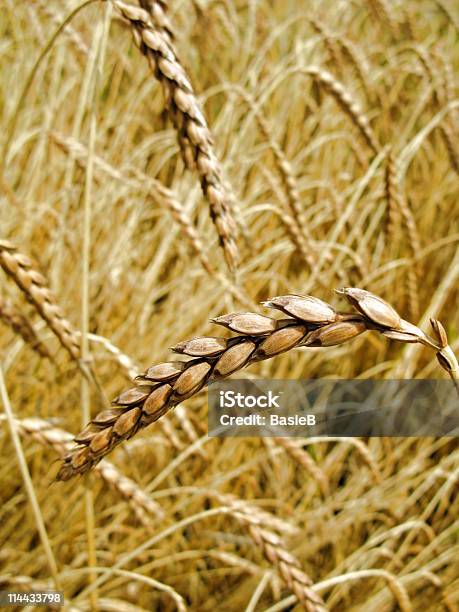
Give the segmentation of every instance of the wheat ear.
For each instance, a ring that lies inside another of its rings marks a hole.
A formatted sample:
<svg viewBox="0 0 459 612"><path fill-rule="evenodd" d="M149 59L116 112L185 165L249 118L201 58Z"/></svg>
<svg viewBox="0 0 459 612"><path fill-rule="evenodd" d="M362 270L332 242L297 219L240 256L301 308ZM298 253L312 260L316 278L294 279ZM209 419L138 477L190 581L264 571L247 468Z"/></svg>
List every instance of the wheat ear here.
<svg viewBox="0 0 459 612"><path fill-rule="evenodd" d="M387 338L408 343L420 343L436 352L440 364L454 381L459 379L459 365L448 343L445 331L438 321L432 323L437 339L430 338L422 330L401 318L392 306L374 294L358 288L345 288L340 291L357 312L351 313L339 313L329 304L311 296L286 295L273 298L264 304L281 312L289 318L276 319L254 313L239 313L220 316L212 321L238 334L232 338L202 337L182 342L173 347L174 352L189 357L189 361L171 361L152 366L136 379L135 384L113 400L112 408L101 411L75 438L76 444L66 456L57 476L58 480L67 480L78 474L87 472L116 446L160 418L176 405L194 395L211 382L225 378L252 363L267 359L298 347L325 347L343 344L369 330L377 331Z"/></svg>
<svg viewBox="0 0 459 612"><path fill-rule="evenodd" d="M23 292L28 300L46 322L61 344L69 353L73 359L78 360L80 356L80 344L78 336L58 305L48 287L45 277L36 270L33 261L25 255L21 254L13 244L7 241L0 241L0 265L7 274Z"/></svg>
<svg viewBox="0 0 459 612"><path fill-rule="evenodd" d="M287 586L296 596L298 600L307 612L325 612L327 608L322 599L312 588L313 582L302 569L298 561L292 553L288 552L283 540L273 529L282 533L293 530L291 526L257 507L250 504L231 495L214 492L210 492L210 497L216 499L220 504L229 508L231 516L240 522L246 529L249 535L265 557L277 570Z"/></svg>
<svg viewBox="0 0 459 612"><path fill-rule="evenodd" d="M253 541L261 551L264 557L274 566L289 589L293 592L304 609L310 612L326 612L327 608L322 599L312 588L313 582L309 577L302 569L297 559L287 549L281 537L262 526L250 515L242 512L232 513L244 526Z"/></svg>
<svg viewBox="0 0 459 612"><path fill-rule="evenodd" d="M27 318L18 310L0 296L0 320L13 330L17 334L41 357L51 359L51 355L45 345L39 339L32 325Z"/></svg>
<svg viewBox="0 0 459 612"><path fill-rule="evenodd" d="M175 37L170 19L167 14L167 7L165 3L158 0L140 0L139 3L142 8L149 13L151 21L157 30L161 32L173 50L176 56L178 55L174 45ZM188 169L195 169L194 150L184 129L183 119L175 106L169 106L169 115L173 125L177 133L177 137L183 161Z"/></svg>
<svg viewBox="0 0 459 612"><path fill-rule="evenodd" d="M380 151L380 146L366 116L358 103L354 100L352 96L338 80L329 72L320 68L313 66L308 67L300 71L313 77L316 82L330 95L334 98L342 110L348 115L352 122L358 129L362 137L371 150L376 154Z"/></svg>
<svg viewBox="0 0 459 612"><path fill-rule="evenodd" d="M187 139L192 149L203 192L210 206L211 217L216 227L220 242L229 268L234 271L237 266L239 255L236 241L237 227L230 210L229 201L222 176L222 170L214 149L212 137L205 118L187 75L163 31L155 27L147 11L141 8L116 0L111 1L124 18L130 21L136 44L148 60L153 72L164 88L167 108L173 121L180 119L183 137Z"/></svg>

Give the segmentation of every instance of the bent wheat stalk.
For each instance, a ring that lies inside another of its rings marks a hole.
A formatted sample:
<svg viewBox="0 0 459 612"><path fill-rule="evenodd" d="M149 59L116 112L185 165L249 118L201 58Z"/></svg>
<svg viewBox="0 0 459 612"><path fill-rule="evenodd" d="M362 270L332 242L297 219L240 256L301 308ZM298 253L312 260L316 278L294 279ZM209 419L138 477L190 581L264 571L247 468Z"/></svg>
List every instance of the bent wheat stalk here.
<svg viewBox="0 0 459 612"><path fill-rule="evenodd" d="M205 118L188 77L177 57L163 28L157 28L146 10L117 0L110 0L122 16L130 22L135 41L140 50L147 58L151 68L163 87L166 97L166 107L175 126L180 125L180 137L189 142L200 179L203 192L210 206L210 213L217 230L220 242L229 268L235 271L239 257L236 241L237 227L232 215L222 175L222 170L214 149L212 137Z"/></svg>
<svg viewBox="0 0 459 612"><path fill-rule="evenodd" d="M214 318L214 322L227 328L238 335L228 339L216 337L200 337L179 343L173 348L174 352L189 357L189 361L171 361L152 366L136 378L135 385L120 394L112 403L112 407L99 413L75 438L76 444L65 457L58 474L58 480L67 480L78 474L86 473L116 446L159 419L175 406L195 394L211 382L227 377L252 363L264 360L298 347L325 347L343 344L369 330L377 331L387 338L407 343L420 343L435 351L440 364L456 382L459 378L459 365L449 345L445 330L439 321L431 320L436 339L431 338L416 326L402 319L392 306L374 294L358 288L344 288L340 292L357 311L352 313L339 313L328 303L311 296L286 295L273 298L263 304L283 313L287 318L276 319L254 313L235 313Z"/></svg>

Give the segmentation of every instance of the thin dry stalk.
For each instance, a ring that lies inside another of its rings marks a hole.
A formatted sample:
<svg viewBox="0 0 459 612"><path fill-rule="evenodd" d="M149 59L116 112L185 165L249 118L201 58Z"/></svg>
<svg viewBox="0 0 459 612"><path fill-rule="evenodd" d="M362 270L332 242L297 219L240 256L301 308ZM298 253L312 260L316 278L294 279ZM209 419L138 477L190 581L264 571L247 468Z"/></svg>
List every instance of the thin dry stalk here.
<svg viewBox="0 0 459 612"><path fill-rule="evenodd" d="M393 153L389 151L386 159L385 180L385 193L387 205L386 238L386 242L389 247L394 245L394 239L397 227L398 227L401 220L400 209L400 195L397 183L396 171Z"/></svg>
<svg viewBox="0 0 459 612"><path fill-rule="evenodd" d="M210 206L211 217L214 223L230 270L235 271L239 259L239 255L236 241L237 227L230 210L229 201L222 176L222 170L214 149L212 137L205 118L187 75L162 30L155 27L147 11L119 0L112 0L115 7L130 22L136 44L147 58L156 77L162 84L166 97L166 105L173 121L180 120L183 137L187 139L192 149L203 192Z"/></svg>
<svg viewBox="0 0 459 612"><path fill-rule="evenodd" d="M17 334L40 356L44 358L52 359L48 350L38 337L32 325L27 318L27 317L0 296L0 320L13 330Z"/></svg>
<svg viewBox="0 0 459 612"><path fill-rule="evenodd" d="M336 80L332 74L315 66L311 66L301 71L312 76L315 80L327 93L333 97L343 111L348 115L352 122L358 129L363 139L375 155L379 152L380 146L374 134L369 122L360 105L354 100L352 96L338 80Z"/></svg>
<svg viewBox="0 0 459 612"><path fill-rule="evenodd" d="M422 46L415 46L413 49L419 59L421 64L425 71L433 87L432 96L435 107L440 110L442 105L438 82L438 70L431 55ZM447 151L451 166L456 173L459 174L459 154L454 143L457 139L455 137L455 129L449 115L445 115L442 122L437 126ZM445 99L448 103L452 96L450 88L451 88L451 79L444 76L445 88Z"/></svg>
<svg viewBox="0 0 459 612"><path fill-rule="evenodd" d="M38 534L44 550L51 575L56 588L58 591L60 587L58 566L51 546L39 503L35 491L24 453L22 447L21 442L15 427L14 417L7 390L2 368L0 366L0 396L4 409L19 468L27 495L34 517Z"/></svg>
<svg viewBox="0 0 459 612"><path fill-rule="evenodd" d="M325 347L343 344L369 330L377 331L387 338L408 343L419 343L435 351L440 364L454 381L459 379L459 365L447 341L444 330L439 333L438 322L433 327L439 337L435 341L414 325L403 320L387 302L367 291L355 288L345 288L340 291L358 313L339 313L331 305L311 296L288 295L275 297L264 304L283 313L289 318L276 319L253 313L238 313L217 317L214 322L239 335L226 339L215 337L201 337L179 343L173 348L174 352L188 357L189 361L171 361L152 366L136 379L136 384L119 395L112 403L113 407L98 414L75 438L76 446L66 455L57 478L66 481L77 474L86 473L116 446L163 416L173 407L197 393L212 381L225 378L254 362L265 360L298 347Z"/></svg>
<svg viewBox="0 0 459 612"><path fill-rule="evenodd" d="M64 316L63 312L57 304L53 295L47 286L47 280L35 268L34 262L28 257L19 252L13 244L7 241L0 241L0 265L7 274L23 292L28 300L46 322L64 348L68 351L72 358L78 361L80 356L80 342L77 334L69 322Z"/></svg>

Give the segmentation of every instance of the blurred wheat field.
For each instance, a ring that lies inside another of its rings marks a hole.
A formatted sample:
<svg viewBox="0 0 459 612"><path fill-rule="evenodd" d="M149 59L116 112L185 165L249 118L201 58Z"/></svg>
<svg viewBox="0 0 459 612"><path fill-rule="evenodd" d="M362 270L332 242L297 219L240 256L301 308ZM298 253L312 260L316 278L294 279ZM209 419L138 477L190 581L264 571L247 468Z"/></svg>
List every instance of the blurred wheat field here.
<svg viewBox="0 0 459 612"><path fill-rule="evenodd" d="M5 415L0 415L0 589L62 588L68 610L249 610L455 611L459 609L459 447L455 438L273 439L207 437L207 399L204 390L113 451L89 476L55 484L56 461L85 422L128 385L135 372L169 359L169 348L190 337L216 334L210 319L233 311L260 310L259 302L284 293L311 294L342 308L332 289L347 285L365 288L387 299L404 317L427 332L431 316L443 321L454 351L458 352L459 176L459 8L453 0L339 0L332 2L289 0L151 0L140 3L156 18L167 15L177 54L202 107L237 225L240 260L235 276L228 270L197 170L184 164L174 122L166 111L168 97L131 36L133 26L111 2L4 2L1 13L0 236L36 261L64 315L82 336L83 362L72 359L10 278L0 272L0 347L3 407L10 404L38 505L34 511ZM369 335L337 347L294 350L246 369L241 376L280 379L321 378L433 378L444 376L430 351ZM301 601L298 584L324 601ZM97 384L84 378L85 364L91 364ZM38 508L49 547L40 536Z"/></svg>

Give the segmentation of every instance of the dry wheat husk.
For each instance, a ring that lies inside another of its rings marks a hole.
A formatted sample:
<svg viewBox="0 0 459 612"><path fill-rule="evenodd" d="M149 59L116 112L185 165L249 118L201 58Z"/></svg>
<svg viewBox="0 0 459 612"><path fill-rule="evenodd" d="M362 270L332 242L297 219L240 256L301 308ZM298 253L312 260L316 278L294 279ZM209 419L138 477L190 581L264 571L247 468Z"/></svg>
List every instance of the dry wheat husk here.
<svg viewBox="0 0 459 612"><path fill-rule="evenodd" d="M99 413L75 439L76 445L65 457L57 479L67 480L78 474L87 472L116 446L163 416L173 407L197 393L212 381L225 378L254 362L267 359L298 347L325 347L343 344L370 330L375 330L390 339L408 343L417 342L435 350L440 364L454 380L459 378L459 367L450 347L430 338L417 327L402 319L392 306L380 297L359 288L345 288L340 291L358 313L339 313L330 305L312 296L285 295L274 298L264 304L283 313L289 318L276 319L255 313L237 313L217 317L214 321L239 335L229 338L201 337L179 343L173 349L176 353L189 357L188 361L171 361L152 366L136 379L136 385L122 392L112 403L112 407Z"/></svg>

